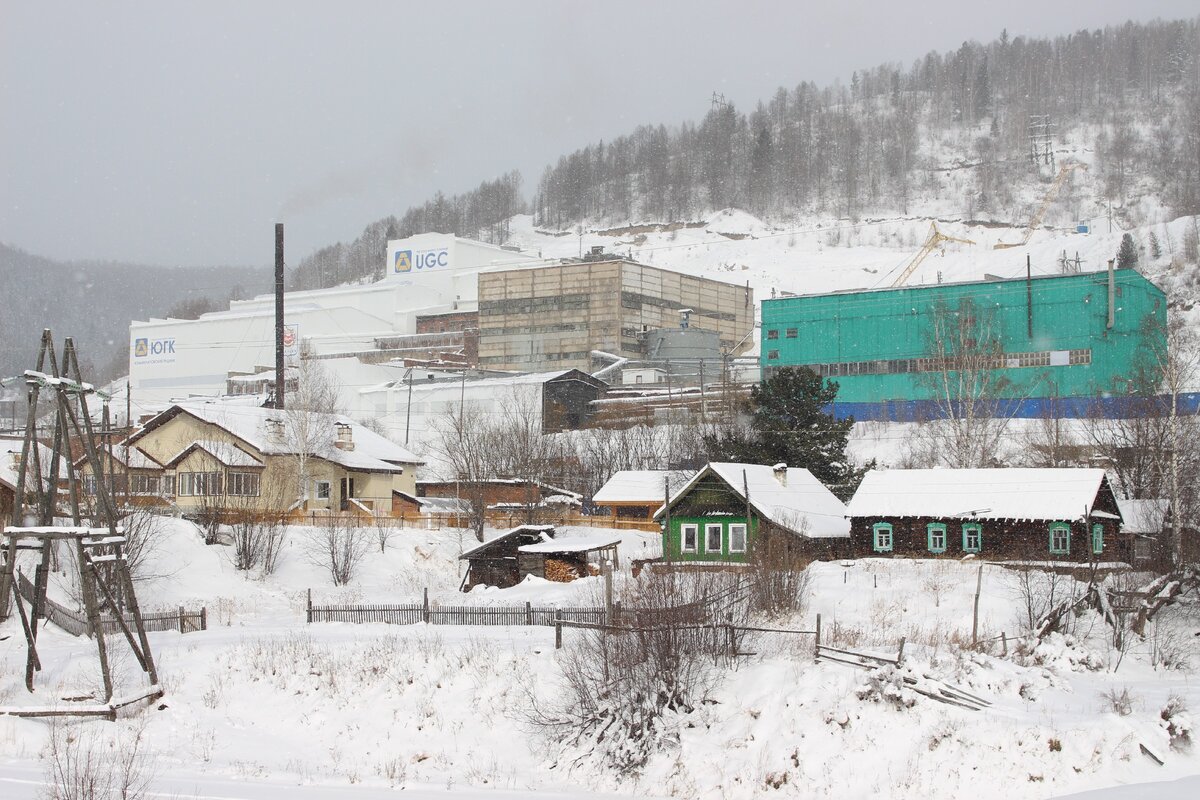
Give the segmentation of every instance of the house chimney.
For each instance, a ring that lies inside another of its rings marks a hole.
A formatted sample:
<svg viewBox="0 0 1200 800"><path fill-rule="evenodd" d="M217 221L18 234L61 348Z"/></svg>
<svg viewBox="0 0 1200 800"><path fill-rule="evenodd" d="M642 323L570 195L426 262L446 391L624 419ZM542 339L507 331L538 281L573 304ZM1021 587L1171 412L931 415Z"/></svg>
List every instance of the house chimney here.
<svg viewBox="0 0 1200 800"><path fill-rule="evenodd" d="M268 418L265 425L267 437L269 442L274 445L281 445L284 443L285 435L284 421L279 418Z"/></svg>
<svg viewBox="0 0 1200 800"><path fill-rule="evenodd" d="M786 487L787 485L787 465L784 463L777 463L772 467L775 478L781 486Z"/></svg>
<svg viewBox="0 0 1200 800"><path fill-rule="evenodd" d="M336 436L335 447L344 451L353 451L355 447L352 436L352 427L348 424L339 422L335 424Z"/></svg>

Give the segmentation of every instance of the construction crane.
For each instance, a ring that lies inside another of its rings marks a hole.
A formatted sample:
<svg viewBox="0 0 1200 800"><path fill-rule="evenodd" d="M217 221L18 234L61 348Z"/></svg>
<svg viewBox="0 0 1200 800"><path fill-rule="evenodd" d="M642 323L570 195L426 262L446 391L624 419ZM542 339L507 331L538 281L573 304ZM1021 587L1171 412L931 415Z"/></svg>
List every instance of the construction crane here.
<svg viewBox="0 0 1200 800"><path fill-rule="evenodd" d="M1079 162L1074 162L1063 165L1045 195L1043 202L1031 219L1020 242L1014 243L997 243L993 249L1004 249L1023 246L1027 244L1035 230L1040 226L1047 211L1057 196L1070 173L1077 169L1088 169L1087 165Z"/></svg>
<svg viewBox="0 0 1200 800"><path fill-rule="evenodd" d="M903 286L927 256L945 242L956 242L971 245L975 244L974 241L946 235L939 230L935 222L931 222L930 235L921 249L913 258L891 285L893 288Z"/></svg>

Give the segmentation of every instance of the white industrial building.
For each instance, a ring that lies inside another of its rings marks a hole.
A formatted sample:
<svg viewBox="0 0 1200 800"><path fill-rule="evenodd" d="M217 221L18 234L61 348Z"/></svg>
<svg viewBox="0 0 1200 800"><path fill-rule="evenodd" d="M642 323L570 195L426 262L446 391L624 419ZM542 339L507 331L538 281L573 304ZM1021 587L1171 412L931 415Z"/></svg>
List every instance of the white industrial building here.
<svg viewBox="0 0 1200 800"><path fill-rule="evenodd" d="M442 234L429 233L388 242L386 278L373 284L285 293L285 340L289 356L297 356L302 345L307 353L323 356L374 351L377 338L413 334L417 315L477 310L477 273L493 268L544 264L543 260L512 250ZM269 294L230 303L229 310L205 314L194 320L160 319L133 322L130 326L130 384L133 401L142 408L196 396L217 396L226 393L227 380L235 374L252 374L274 363L274 296Z"/></svg>

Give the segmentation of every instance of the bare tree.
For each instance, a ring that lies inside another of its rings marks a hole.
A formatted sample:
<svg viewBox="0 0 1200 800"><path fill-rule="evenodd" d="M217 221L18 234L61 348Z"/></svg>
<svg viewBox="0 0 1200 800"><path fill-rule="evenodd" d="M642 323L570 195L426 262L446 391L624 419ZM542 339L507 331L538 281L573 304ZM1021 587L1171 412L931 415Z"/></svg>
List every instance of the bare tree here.
<svg viewBox="0 0 1200 800"><path fill-rule="evenodd" d="M930 389L938 418L917 426L912 444L915 462L957 468L972 468L993 465L1001 449L1012 414L1005 401L1016 389L1000 370L1004 365L998 325L993 312L977 307L970 299L964 299L954 308L941 301L933 308L926 338L926 358L920 360L920 382Z"/></svg>
<svg viewBox="0 0 1200 800"><path fill-rule="evenodd" d="M754 609L770 617L802 613L807 606L811 589L811 578L807 568L812 559L803 553L798 541L808 527L805 521L797 519L789 522L788 530L763 521L750 553L751 575L751 601Z"/></svg>
<svg viewBox="0 0 1200 800"><path fill-rule="evenodd" d="M306 532L306 551L313 564L328 571L335 586L347 585L352 581L364 557L370 548L371 536L369 530L354 526L353 521L333 513L325 518L323 522Z"/></svg>
<svg viewBox="0 0 1200 800"><path fill-rule="evenodd" d="M310 484L309 462L314 454L331 445L334 435L332 416L339 413L339 400L340 388L336 378L317 361L302 353L297 370L297 385L295 390L287 396L287 404L281 416L283 442L291 453L291 469L296 490L296 502L308 500Z"/></svg>
<svg viewBox="0 0 1200 800"><path fill-rule="evenodd" d="M1089 443L1103 458L1106 466L1114 472L1120 489L1127 497L1142 499L1167 498L1170 502L1171 535L1169 549L1173 563L1180 564L1183 557L1183 526L1195 524L1200 504L1194 477L1200 470L1200 418L1193 414L1179 414L1180 396L1200 378L1200 346L1193 332L1179 316L1170 314L1165 327L1152 319L1143 326L1144 347L1140 351L1141 359L1127 385L1128 394L1120 398L1125 405L1117 419L1099 410L1090 416L1084 427Z"/></svg>
<svg viewBox="0 0 1200 800"><path fill-rule="evenodd" d="M484 413L473 407L461 406L450 409L441 419L435 420L433 424L437 437L435 447L448 466L463 496L470 506L469 522L478 540L483 542L483 530L485 521L486 499L484 479L492 475L492 457L488 422Z"/></svg>
<svg viewBox="0 0 1200 800"><path fill-rule="evenodd" d="M667 572L644 575L624 597L618 624L600 629L571 630L568 644L561 652L562 686L550 703L533 701L531 720L561 745L586 749L616 769L638 771L655 751L678 740L672 725L683 724L686 716L709 698L720 675L716 667L731 656L736 644L723 624L710 624L703 611L719 604L710 601L717 595L724 598L719 606L727 616L717 623L741 623L748 607L729 593L736 579L727 573L695 573Z"/></svg>
<svg viewBox="0 0 1200 800"><path fill-rule="evenodd" d="M146 725L144 718L124 728L102 728L65 723L57 720L52 723L46 749L43 754L47 775L46 797L50 800L107 800L111 798L134 800L147 796L153 773L146 749Z"/></svg>

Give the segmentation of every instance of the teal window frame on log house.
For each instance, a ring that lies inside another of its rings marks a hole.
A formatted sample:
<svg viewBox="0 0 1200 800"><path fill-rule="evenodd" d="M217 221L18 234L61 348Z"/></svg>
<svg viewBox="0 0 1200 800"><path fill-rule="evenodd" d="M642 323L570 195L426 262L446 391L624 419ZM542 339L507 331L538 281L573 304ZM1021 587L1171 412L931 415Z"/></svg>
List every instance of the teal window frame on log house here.
<svg viewBox="0 0 1200 800"><path fill-rule="evenodd" d="M1091 538L1091 550L1094 555L1099 555L1103 553L1104 545L1103 533L1104 529L1102 524L1096 523L1092 525Z"/></svg>
<svg viewBox="0 0 1200 800"><path fill-rule="evenodd" d="M947 526L943 523L929 523L927 526L927 549L932 553L938 554L945 553L947 548Z"/></svg>
<svg viewBox="0 0 1200 800"><path fill-rule="evenodd" d="M962 527L962 549L964 553L980 553L982 549L982 525L979 523L964 523ZM971 543L971 534L974 534L974 544Z"/></svg>
<svg viewBox="0 0 1200 800"><path fill-rule="evenodd" d="M1054 522L1049 525L1049 552L1053 555L1069 555L1071 534L1070 525L1064 522ZM1064 537L1061 544L1056 544L1056 537L1060 534Z"/></svg>
<svg viewBox="0 0 1200 800"><path fill-rule="evenodd" d="M883 522L879 523L875 523L872 528L873 538L873 548L875 552L891 552L894 548L894 532L892 524ZM884 543L881 534L886 534L886 543Z"/></svg>

